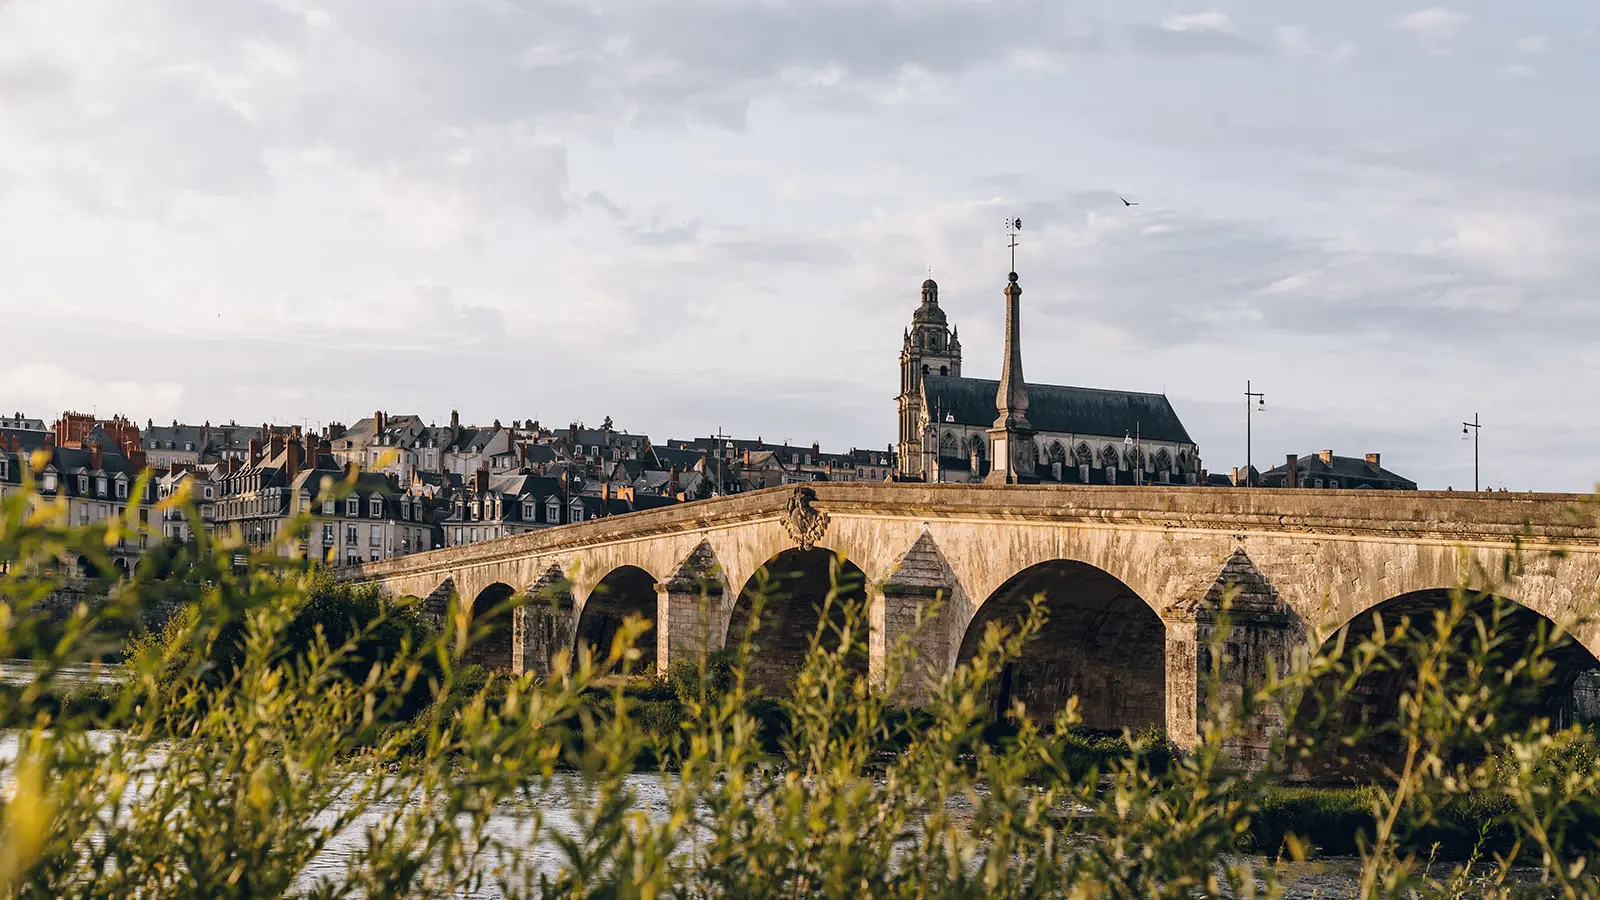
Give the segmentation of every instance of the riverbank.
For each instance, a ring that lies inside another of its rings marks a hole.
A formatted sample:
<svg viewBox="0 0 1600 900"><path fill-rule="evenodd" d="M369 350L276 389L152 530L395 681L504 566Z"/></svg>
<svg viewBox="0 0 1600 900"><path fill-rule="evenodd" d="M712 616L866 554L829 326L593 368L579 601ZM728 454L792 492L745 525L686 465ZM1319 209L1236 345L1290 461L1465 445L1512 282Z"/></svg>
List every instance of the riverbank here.
<svg viewBox="0 0 1600 900"><path fill-rule="evenodd" d="M1248 798L1256 809L1238 840L1238 851L1272 858L1283 853L1292 836L1310 847L1317 858L1355 856L1375 832L1378 786L1280 784L1266 787ZM639 773L668 769L690 706L701 694L698 673L683 670L662 678L610 678L582 696L582 710L547 726L562 736L566 759L576 759L584 751L582 716L613 716L619 695L636 727L652 739L641 748L633 765ZM1517 834L1506 818L1514 810L1508 797L1490 787L1457 795L1432 810L1424 827L1402 822L1400 851L1443 860L1462 860L1513 851ZM57 721L69 719L112 730L123 686L116 679L117 667L77 667L63 671L48 684L35 685L30 662L0 663L0 694L14 699L31 690L30 708ZM1055 737L1061 763L1067 771L1107 770L1133 754L1124 735L1076 730ZM449 717L482 691L492 706L503 701L509 680L471 665L458 671L451 694L425 706L416 716ZM756 697L745 702L745 710L758 724L753 736L761 751L781 759L791 726L784 704L770 698ZM884 749L870 769L888 768L905 745L894 736L920 731L926 715L919 710L896 710L886 713ZM1155 774L1166 770L1178 752L1154 734L1140 736L1143 765ZM1600 744L1589 734L1573 742L1566 752L1569 765L1595 765L1600 759ZM972 745L1002 746L1014 736L1014 730L997 723L970 737ZM1585 849L1600 848L1600 817L1573 825ZM0 721L0 727L15 728L32 723ZM722 685L712 684L711 697L717 697Z"/></svg>

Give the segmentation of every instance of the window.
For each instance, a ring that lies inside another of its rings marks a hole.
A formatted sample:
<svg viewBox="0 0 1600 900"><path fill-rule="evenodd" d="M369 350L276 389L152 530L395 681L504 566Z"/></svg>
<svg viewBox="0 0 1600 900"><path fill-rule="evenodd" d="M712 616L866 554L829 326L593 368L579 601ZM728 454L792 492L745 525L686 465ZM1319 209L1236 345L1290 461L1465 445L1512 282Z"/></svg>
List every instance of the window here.
<svg viewBox="0 0 1600 900"><path fill-rule="evenodd" d="M522 517L523 521L534 521L536 513L535 504L530 501L523 503L522 510Z"/></svg>
<svg viewBox="0 0 1600 900"><path fill-rule="evenodd" d="M346 501L346 515L351 516L358 516L361 514L359 498L351 497Z"/></svg>
<svg viewBox="0 0 1600 900"><path fill-rule="evenodd" d="M7 477L8 469L8 460L0 457L0 478L4 478Z"/></svg>
<svg viewBox="0 0 1600 900"><path fill-rule="evenodd" d="M348 524L346 528L346 543L349 545L355 545L358 540L357 526L354 524Z"/></svg>
<svg viewBox="0 0 1600 900"><path fill-rule="evenodd" d="M380 546L382 542L382 526L377 524L370 525L370 536L369 543L374 546Z"/></svg>
<svg viewBox="0 0 1600 900"><path fill-rule="evenodd" d="M205 499L213 499L213 488L210 486L205 486L203 493Z"/></svg>
<svg viewBox="0 0 1600 900"><path fill-rule="evenodd" d="M546 520L548 524L558 524L560 517L560 502L554 498L551 498L546 505Z"/></svg>
<svg viewBox="0 0 1600 900"><path fill-rule="evenodd" d="M107 492L107 479L104 475L96 477L95 486L97 496L106 496Z"/></svg>
<svg viewBox="0 0 1600 900"><path fill-rule="evenodd" d="M184 446L184 450L192 452L194 449L194 444L191 442L185 442ZM171 442L168 442L168 447L170 450Z"/></svg>
<svg viewBox="0 0 1600 900"><path fill-rule="evenodd" d="M45 472L42 477L42 490L49 492L54 492L57 488L57 477L55 473L51 472Z"/></svg>
<svg viewBox="0 0 1600 900"><path fill-rule="evenodd" d="M348 553L346 560L346 564L352 566L359 565L360 559L358 555L354 553Z"/></svg>
<svg viewBox="0 0 1600 900"><path fill-rule="evenodd" d="M322 541L324 546L330 546L334 545L336 541L335 526L331 523L325 523L323 526L323 536Z"/></svg>
<svg viewBox="0 0 1600 900"><path fill-rule="evenodd" d="M570 521L575 523L583 521L584 517L583 505L577 501L573 501L570 506Z"/></svg>
<svg viewBox="0 0 1600 900"><path fill-rule="evenodd" d="M382 514L382 509L383 503L380 497L375 496L369 499L370 518L380 518Z"/></svg>
<svg viewBox="0 0 1600 900"><path fill-rule="evenodd" d="M462 543L463 537L463 529L459 527L454 528L454 543L458 545Z"/></svg>
<svg viewBox="0 0 1600 900"><path fill-rule="evenodd" d="M89 508L87 504L79 506L79 525L87 525L89 521Z"/></svg>
<svg viewBox="0 0 1600 900"><path fill-rule="evenodd" d="M89 490L89 479L87 475L80 475L78 478L78 490L80 494L87 494Z"/></svg>
<svg viewBox="0 0 1600 900"><path fill-rule="evenodd" d="M478 530L475 526L469 529L469 542L476 542L478 539Z"/></svg>
<svg viewBox="0 0 1600 900"><path fill-rule="evenodd" d="M128 493L128 485L124 482L118 480L116 487L116 499L123 500L127 499Z"/></svg>
<svg viewBox="0 0 1600 900"><path fill-rule="evenodd" d="M1324 487L1324 483L1323 479L1317 478L1314 482L1314 486L1319 489Z"/></svg>
<svg viewBox="0 0 1600 900"><path fill-rule="evenodd" d="M370 561L376 562L380 560L381 552L379 548L374 547L370 553Z"/></svg>

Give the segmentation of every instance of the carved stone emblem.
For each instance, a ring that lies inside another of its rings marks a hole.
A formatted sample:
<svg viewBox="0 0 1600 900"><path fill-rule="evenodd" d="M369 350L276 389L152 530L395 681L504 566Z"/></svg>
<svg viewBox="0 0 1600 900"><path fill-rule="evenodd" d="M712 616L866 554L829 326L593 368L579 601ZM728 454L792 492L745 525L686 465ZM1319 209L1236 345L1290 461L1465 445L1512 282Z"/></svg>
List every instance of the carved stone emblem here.
<svg viewBox="0 0 1600 900"><path fill-rule="evenodd" d="M808 486L797 486L787 505L786 515L783 524L788 533L798 543L800 550L811 551L822 539L830 522L828 514L816 509L812 504L817 498L815 491Z"/></svg>

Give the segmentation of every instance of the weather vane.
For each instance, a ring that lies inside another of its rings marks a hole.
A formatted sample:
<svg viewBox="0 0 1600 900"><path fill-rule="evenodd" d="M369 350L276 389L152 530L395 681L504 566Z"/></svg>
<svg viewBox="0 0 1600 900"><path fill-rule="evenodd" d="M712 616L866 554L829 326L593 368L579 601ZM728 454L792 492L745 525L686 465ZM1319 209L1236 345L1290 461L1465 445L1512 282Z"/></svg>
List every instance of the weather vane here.
<svg viewBox="0 0 1600 900"><path fill-rule="evenodd" d="M1007 219L1005 224L1008 236L1012 239L1009 245L1011 252L1011 271L1015 272L1016 268L1015 259L1015 252L1018 245L1017 238L1022 226L1021 219L1018 217Z"/></svg>

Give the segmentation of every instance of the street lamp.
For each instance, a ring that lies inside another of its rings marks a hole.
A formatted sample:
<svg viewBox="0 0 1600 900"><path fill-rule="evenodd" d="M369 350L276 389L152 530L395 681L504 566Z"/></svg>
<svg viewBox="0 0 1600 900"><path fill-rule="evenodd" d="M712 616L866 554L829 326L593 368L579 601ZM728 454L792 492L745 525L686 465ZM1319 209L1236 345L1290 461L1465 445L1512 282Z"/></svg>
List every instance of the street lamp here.
<svg viewBox="0 0 1600 900"><path fill-rule="evenodd" d="M1246 479L1247 486L1254 486L1255 480L1252 459L1253 444L1252 425L1252 412L1256 410L1265 412L1264 393L1251 391L1251 384L1248 379L1245 393L1247 413L1247 456ZM1252 399L1257 400L1255 404L1250 403Z"/></svg>
<svg viewBox="0 0 1600 900"><path fill-rule="evenodd" d="M1481 428L1478 414L1475 412L1473 422L1463 422L1462 440L1468 440L1469 433L1474 446L1474 491L1479 491L1479 435Z"/></svg>

